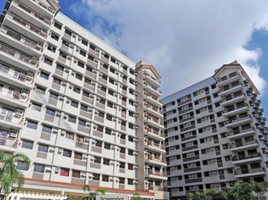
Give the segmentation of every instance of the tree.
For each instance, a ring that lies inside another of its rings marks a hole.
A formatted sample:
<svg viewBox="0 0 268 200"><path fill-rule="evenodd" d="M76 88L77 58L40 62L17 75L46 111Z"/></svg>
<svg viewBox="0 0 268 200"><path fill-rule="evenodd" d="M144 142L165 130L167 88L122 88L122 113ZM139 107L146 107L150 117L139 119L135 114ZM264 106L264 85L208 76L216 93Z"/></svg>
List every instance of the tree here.
<svg viewBox="0 0 268 200"><path fill-rule="evenodd" d="M25 162L26 170L28 170L31 162L29 158L25 155L20 153L18 153L14 155L3 152L0 152L0 162L2 166L1 165L0 174L0 184L4 191L4 195L7 196L11 191L13 184L17 184L17 190L16 188L17 193L20 190L24 183L24 177L22 173L17 169L16 163L17 161L21 161Z"/></svg>
<svg viewBox="0 0 268 200"><path fill-rule="evenodd" d="M132 197L132 200L143 200L140 196L140 194L138 193L134 193Z"/></svg>
<svg viewBox="0 0 268 200"><path fill-rule="evenodd" d="M206 188L205 193L200 193L199 197L200 195L200 199L205 200L212 200L212 196L216 193L216 191L212 189L207 189Z"/></svg>
<svg viewBox="0 0 268 200"><path fill-rule="evenodd" d="M91 189L89 185L84 185L83 188L83 190L89 192L88 196L82 197L81 200L95 200L97 195L100 194L104 195L106 194L106 190L105 188L101 189L96 189L95 192L91 192Z"/></svg>
<svg viewBox="0 0 268 200"><path fill-rule="evenodd" d="M194 193L188 193L187 196L187 200L193 200L195 196Z"/></svg>
<svg viewBox="0 0 268 200"><path fill-rule="evenodd" d="M267 192L268 184L268 183L264 182L258 182L252 181L249 183L251 190L250 195L252 199L256 200L263 199L264 194Z"/></svg>

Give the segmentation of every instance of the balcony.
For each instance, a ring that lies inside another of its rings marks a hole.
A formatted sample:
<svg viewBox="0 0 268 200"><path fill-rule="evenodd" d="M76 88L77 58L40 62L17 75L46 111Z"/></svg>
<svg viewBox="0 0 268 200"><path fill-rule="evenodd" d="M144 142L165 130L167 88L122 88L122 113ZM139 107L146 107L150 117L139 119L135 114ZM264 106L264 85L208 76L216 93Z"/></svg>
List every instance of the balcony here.
<svg viewBox="0 0 268 200"><path fill-rule="evenodd" d="M186 162L194 160L200 159L199 155L195 155L193 156L185 157L183 158L183 162Z"/></svg>
<svg viewBox="0 0 268 200"><path fill-rule="evenodd" d="M258 140L251 140L253 141L241 142L236 142L234 141L230 143L231 151L239 151L251 148L258 147L259 145L257 141Z"/></svg>
<svg viewBox="0 0 268 200"><path fill-rule="evenodd" d="M159 143L153 142L155 141L149 141L148 139L148 141L144 143L147 148L153 151L155 151L163 153L167 152L165 150L165 146L164 146Z"/></svg>
<svg viewBox="0 0 268 200"><path fill-rule="evenodd" d="M43 8L41 10L43 11L45 9L47 11L46 14L49 13L53 15L55 14L55 10L51 7L43 3L42 1L38 0L32 0L32 2L33 2L37 5L39 6L37 7ZM39 8L38 10L40 10Z"/></svg>
<svg viewBox="0 0 268 200"><path fill-rule="evenodd" d="M184 151L182 152L192 150L198 148L198 146L196 143L195 145L182 147L182 151Z"/></svg>
<svg viewBox="0 0 268 200"><path fill-rule="evenodd" d="M42 53L43 47L37 43L32 41L17 33L16 32L9 29L5 27L2 27L0 30L2 35L6 38L5 42L12 46L16 46L14 47L19 48L24 52L28 52L26 51L32 50L32 53L36 56L40 56ZM18 44L20 43L24 45L22 45ZM11 37L11 41L10 39ZM25 45L27 46L24 46Z"/></svg>
<svg viewBox="0 0 268 200"><path fill-rule="evenodd" d="M236 127L240 125L245 124L252 121L252 119L250 115L246 115L248 116L243 117L230 120L228 120L225 122L225 126L228 128L232 127Z"/></svg>
<svg viewBox="0 0 268 200"><path fill-rule="evenodd" d="M27 107L27 103L29 99L29 94L25 93L20 93L10 90L9 89L0 87L0 102L3 103L8 104L6 105L11 105L16 107L25 108Z"/></svg>
<svg viewBox="0 0 268 200"><path fill-rule="evenodd" d="M6 22L8 27L10 27L18 32L26 32L25 34L30 38L34 38L32 39L37 40L43 39L41 40L45 41L47 36L47 32L30 23L23 19L18 16L11 13L9 13L6 15L6 19L12 20L12 22L14 22L22 26L24 29L29 30L30 30L30 32L35 33L30 35L27 35L28 31L23 30L18 28L17 25L16 25ZM36 34L39 36L37 38L36 35L33 35ZM32 36L34 37L31 37Z"/></svg>
<svg viewBox="0 0 268 200"><path fill-rule="evenodd" d="M195 124L190 125L188 126L189 125L182 127L184 128L180 128L181 133L182 132L187 131L191 129L194 129L195 128Z"/></svg>
<svg viewBox="0 0 268 200"><path fill-rule="evenodd" d="M194 183L198 182L202 182L202 178L193 178L191 179L185 179L185 184Z"/></svg>
<svg viewBox="0 0 268 200"><path fill-rule="evenodd" d="M10 128L11 127L17 129L21 128L23 124L23 119L21 114L18 114L12 111L9 111L5 109L0 109L0 120L1 126Z"/></svg>
<svg viewBox="0 0 268 200"><path fill-rule="evenodd" d="M165 190L164 186L150 185L149 188L149 190L160 191L165 191Z"/></svg>
<svg viewBox="0 0 268 200"><path fill-rule="evenodd" d="M156 87L152 85L151 86L148 82L144 81L143 88L144 86L144 89L148 91L154 95L158 96L158 97L162 96L162 92Z"/></svg>
<svg viewBox="0 0 268 200"><path fill-rule="evenodd" d="M160 118L164 117L163 116L163 115L157 106L155 106L149 103L148 103L144 105L144 109L146 113L147 112Z"/></svg>
<svg viewBox="0 0 268 200"><path fill-rule="evenodd" d="M235 105L231 107L227 108L224 109L224 111L223 116L227 117L228 116L232 115L232 116L240 113L243 112L247 111L249 108L247 104L246 103L242 103L244 104Z"/></svg>
<svg viewBox="0 0 268 200"><path fill-rule="evenodd" d="M40 21L44 23L49 27L51 24L50 20L44 17L31 8L26 5L20 1L18 0L13 0L13 4L14 4L31 15L33 17L37 18L39 21L40 24Z"/></svg>
<svg viewBox="0 0 268 200"><path fill-rule="evenodd" d="M266 173L264 168L262 167L258 167L260 168L248 169L243 169L239 168L238 170L235 170L235 177L238 178L250 177L255 176L265 175Z"/></svg>
<svg viewBox="0 0 268 200"><path fill-rule="evenodd" d="M183 139L181 136L181 141L185 141L196 138L198 136L195 134L188 134L190 135L186 135Z"/></svg>
<svg viewBox="0 0 268 200"><path fill-rule="evenodd" d="M157 128L162 129L164 128L163 124L160 120L160 119L153 116L146 114L148 115L145 115L144 119L144 123L149 124L149 125Z"/></svg>
<svg viewBox="0 0 268 200"><path fill-rule="evenodd" d="M158 179L167 180L167 176L166 172L154 171L150 169L151 170L145 171L145 176L151 179Z"/></svg>
<svg viewBox="0 0 268 200"><path fill-rule="evenodd" d="M144 99L148 102L155 105L160 106L158 107L162 106L162 101L159 100L157 96L155 96L152 94L148 92L144 93Z"/></svg>
<svg viewBox="0 0 268 200"><path fill-rule="evenodd" d="M254 153L256 154L246 155L234 155L232 158L232 163L235 164L241 164L253 162L257 161L261 161L262 159L262 158L260 153Z"/></svg>
<svg viewBox="0 0 268 200"><path fill-rule="evenodd" d="M32 88L33 78L32 76L26 75L24 74L11 69L1 64L0 65L0 76L1 80L5 81L6 82L11 82L12 84L13 85L17 87L22 87L26 89L30 89Z"/></svg>
<svg viewBox="0 0 268 200"><path fill-rule="evenodd" d="M228 97L223 97L221 100L221 105L223 106L232 105L236 103L240 102L246 99L246 97L244 93L242 92L238 94L231 94L231 98L230 96Z"/></svg>
<svg viewBox="0 0 268 200"><path fill-rule="evenodd" d="M241 77L239 73L235 72L233 73L232 73L226 76L220 78L219 76L217 79L217 83L218 87L223 87L221 86L226 85L232 82L239 80Z"/></svg>
<svg viewBox="0 0 268 200"><path fill-rule="evenodd" d="M157 87L161 87L161 82L153 77L146 73L143 73L144 77L143 75L143 79L147 81L149 83Z"/></svg>
<svg viewBox="0 0 268 200"><path fill-rule="evenodd" d="M166 166L166 161L165 159L160 157L161 156L156 156L151 154L147 154L149 155L145 156L145 161L150 163L159 165L164 166Z"/></svg>
<svg viewBox="0 0 268 200"><path fill-rule="evenodd" d="M240 128L237 130L229 130L228 133L228 138L230 139L234 139L243 137L253 135L255 134L255 129L253 127L249 127L247 128L243 128L245 129Z"/></svg>
<svg viewBox="0 0 268 200"><path fill-rule="evenodd" d="M201 169L201 167L200 166L196 166L194 167L186 168L184 169L184 173L193 172L202 170Z"/></svg>
<svg viewBox="0 0 268 200"><path fill-rule="evenodd" d="M18 140L15 138L5 136L1 135L0 136L0 150L2 151L9 152L13 152L17 150Z"/></svg>
<svg viewBox="0 0 268 200"><path fill-rule="evenodd" d="M37 58L29 57L24 55L18 51L14 50L7 46L0 43L0 59L8 63L11 62L19 67L21 66L22 69L30 71L37 71L36 65L37 67L38 60Z"/></svg>
<svg viewBox="0 0 268 200"><path fill-rule="evenodd" d="M158 130L156 130L152 128L145 127L144 134L145 136L149 136L150 138L157 139L163 141L165 138L164 134L163 134Z"/></svg>
<svg viewBox="0 0 268 200"><path fill-rule="evenodd" d="M226 96L233 93L240 91L243 89L243 85L239 82L239 83L234 84L230 87L222 88L219 89L219 95L222 96Z"/></svg>

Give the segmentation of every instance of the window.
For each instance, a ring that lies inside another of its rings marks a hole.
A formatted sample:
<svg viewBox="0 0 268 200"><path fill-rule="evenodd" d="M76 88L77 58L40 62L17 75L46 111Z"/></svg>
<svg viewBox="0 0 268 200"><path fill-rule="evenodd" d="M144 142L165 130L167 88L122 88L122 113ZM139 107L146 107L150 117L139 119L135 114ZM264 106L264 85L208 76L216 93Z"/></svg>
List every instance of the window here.
<svg viewBox="0 0 268 200"><path fill-rule="evenodd" d="M112 118L112 116L107 114L106 117L107 120L112 121L113 116Z"/></svg>
<svg viewBox="0 0 268 200"><path fill-rule="evenodd" d="M80 51L80 55L81 55L85 57L86 56L86 52L85 52L81 50Z"/></svg>
<svg viewBox="0 0 268 200"><path fill-rule="evenodd" d="M74 123L76 123L76 117L72 116L69 116L68 121Z"/></svg>
<svg viewBox="0 0 268 200"><path fill-rule="evenodd" d="M109 180L109 176L107 175L102 175L102 181L104 182L108 182Z"/></svg>
<svg viewBox="0 0 268 200"><path fill-rule="evenodd" d="M93 180L100 180L100 175L98 174L93 174Z"/></svg>
<svg viewBox="0 0 268 200"><path fill-rule="evenodd" d="M119 178L119 184L125 184L125 178Z"/></svg>
<svg viewBox="0 0 268 200"><path fill-rule="evenodd" d="M48 150L48 145L39 144L38 149L38 151L42 152L46 152L47 154Z"/></svg>
<svg viewBox="0 0 268 200"><path fill-rule="evenodd" d="M57 64L56 69L63 72L64 71L64 67L60 65Z"/></svg>
<svg viewBox="0 0 268 200"><path fill-rule="evenodd" d="M54 53L55 53L56 49L56 47L50 44L48 44L47 47L48 50Z"/></svg>
<svg viewBox="0 0 268 200"><path fill-rule="evenodd" d="M56 94L51 92L49 97L52 99L57 100L58 100L58 95Z"/></svg>
<svg viewBox="0 0 268 200"><path fill-rule="evenodd" d="M52 130L52 128L47 126L43 125L42 130L42 132L51 134Z"/></svg>
<svg viewBox="0 0 268 200"><path fill-rule="evenodd" d="M27 128L33 129L37 130L38 123L36 122L31 121L27 121Z"/></svg>
<svg viewBox="0 0 268 200"><path fill-rule="evenodd" d="M44 63L48 64L48 65L52 66L53 62L53 61L45 57L44 59Z"/></svg>
<svg viewBox="0 0 268 200"><path fill-rule="evenodd" d="M43 173L44 173L45 167L45 165L37 164L35 164L34 168L34 172Z"/></svg>
<svg viewBox="0 0 268 200"><path fill-rule="evenodd" d="M52 32L51 34L51 38L57 41L59 40L59 36Z"/></svg>
<svg viewBox="0 0 268 200"><path fill-rule="evenodd" d="M58 23L56 21L54 24L54 28L55 27L60 30L61 30L62 27L63 26Z"/></svg>
<svg viewBox="0 0 268 200"><path fill-rule="evenodd" d="M74 158L80 160L82 160L82 153L75 152L74 154Z"/></svg>
<svg viewBox="0 0 268 200"><path fill-rule="evenodd" d="M26 163L22 161L18 161L17 164L17 168L20 170L27 170L27 168Z"/></svg>
<svg viewBox="0 0 268 200"><path fill-rule="evenodd" d="M79 119L79 125L82 126L86 126L86 121L84 120Z"/></svg>
<svg viewBox="0 0 268 200"><path fill-rule="evenodd" d="M23 140L22 144L22 148L31 149L33 148L33 142L29 141Z"/></svg>
<svg viewBox="0 0 268 200"><path fill-rule="evenodd" d="M58 85L61 85L61 80L54 77L53 82L54 83Z"/></svg>
<svg viewBox="0 0 268 200"><path fill-rule="evenodd" d="M232 168L228 168L227 171L228 174L232 174L233 173L233 169Z"/></svg>
<svg viewBox="0 0 268 200"><path fill-rule="evenodd" d="M76 137L76 141L79 142L84 142L84 137L82 136L77 135Z"/></svg>
<svg viewBox="0 0 268 200"><path fill-rule="evenodd" d="M81 89L77 87L75 87L74 86L73 91L80 94Z"/></svg>
<svg viewBox="0 0 268 200"><path fill-rule="evenodd" d="M66 132L66 136L65 136L67 139L74 140L74 134L69 132Z"/></svg>
<svg viewBox="0 0 268 200"><path fill-rule="evenodd" d="M71 106L77 108L78 108L78 102L72 100L71 102Z"/></svg>
<svg viewBox="0 0 268 200"><path fill-rule="evenodd" d="M31 107L32 109L37 111L40 112L42 107L43 106L35 103L32 103Z"/></svg>
<svg viewBox="0 0 268 200"><path fill-rule="evenodd" d="M46 110L46 114L51 116L55 116L55 110L54 110L47 108Z"/></svg>
<svg viewBox="0 0 268 200"><path fill-rule="evenodd" d="M133 170L133 164L128 164L128 170Z"/></svg>
<svg viewBox="0 0 268 200"><path fill-rule="evenodd" d="M61 170L60 175L63 176L69 176L69 169L65 168L61 168Z"/></svg>
<svg viewBox="0 0 268 200"><path fill-rule="evenodd" d="M106 165L110 165L110 160L105 158L103 160L103 164Z"/></svg>
<svg viewBox="0 0 268 200"><path fill-rule="evenodd" d="M45 79L48 80L49 78L49 74L46 73L41 71L40 76L40 77Z"/></svg>
<svg viewBox="0 0 268 200"><path fill-rule="evenodd" d="M46 90L37 86L35 90L36 93L43 95L45 95L45 92Z"/></svg>
<svg viewBox="0 0 268 200"><path fill-rule="evenodd" d="M65 157L71 157L72 152L69 150L65 150L64 148L63 155Z"/></svg>
<svg viewBox="0 0 268 200"><path fill-rule="evenodd" d="M128 179L128 185L133 185L133 181L134 183L133 179Z"/></svg>
<svg viewBox="0 0 268 200"><path fill-rule="evenodd" d="M82 68L84 68L84 63L83 63L79 61L78 60L78 64L77 65Z"/></svg>
<svg viewBox="0 0 268 200"><path fill-rule="evenodd" d="M128 155L134 156L133 155L133 150L128 149L130 150L128 150Z"/></svg>
<svg viewBox="0 0 268 200"><path fill-rule="evenodd" d="M107 102L107 106L111 108L113 108L113 103L109 102Z"/></svg>
<svg viewBox="0 0 268 200"><path fill-rule="evenodd" d="M88 111L88 106L81 104L80 110L82 110L86 112Z"/></svg>
<svg viewBox="0 0 268 200"><path fill-rule="evenodd" d="M76 170L72 170L72 177L76 178L80 178L80 171Z"/></svg>
<svg viewBox="0 0 268 200"><path fill-rule="evenodd" d="M251 165L250 163L251 169L261 168L261 167L260 163L252 163Z"/></svg>
<svg viewBox="0 0 268 200"><path fill-rule="evenodd" d="M82 75L76 73L75 78L79 80L82 80L83 76L82 78Z"/></svg>
<svg viewBox="0 0 268 200"><path fill-rule="evenodd" d="M225 156L225 161L231 161L231 156Z"/></svg>
<svg viewBox="0 0 268 200"><path fill-rule="evenodd" d="M105 149L109 149L110 151L111 145L107 143L106 144L105 142L104 147Z"/></svg>

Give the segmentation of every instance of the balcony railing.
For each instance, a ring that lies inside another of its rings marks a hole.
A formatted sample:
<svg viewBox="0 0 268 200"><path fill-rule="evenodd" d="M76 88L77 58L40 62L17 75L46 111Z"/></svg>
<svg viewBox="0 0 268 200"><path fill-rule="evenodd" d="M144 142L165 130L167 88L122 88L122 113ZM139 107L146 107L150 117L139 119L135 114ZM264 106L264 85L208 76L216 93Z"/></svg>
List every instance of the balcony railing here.
<svg viewBox="0 0 268 200"><path fill-rule="evenodd" d="M233 161L243 160L248 159L254 158L261 157L261 154L259 153L253 153L255 154L247 155L234 155L232 158Z"/></svg>
<svg viewBox="0 0 268 200"><path fill-rule="evenodd" d="M0 29L2 33L4 33L9 36L19 41L24 44L33 48L41 52L42 52L43 48L42 46L38 44L27 39L19 34L4 27Z"/></svg>
<svg viewBox="0 0 268 200"><path fill-rule="evenodd" d="M161 84L161 81L156 79L148 74L147 73L143 73L144 76L148 77L154 81L160 84Z"/></svg>
<svg viewBox="0 0 268 200"><path fill-rule="evenodd" d="M241 104L233 106L229 108L225 108L224 111L224 113L226 113L239 109L244 107L248 107L249 106L245 103L243 104Z"/></svg>
<svg viewBox="0 0 268 200"><path fill-rule="evenodd" d="M240 142L232 143L230 144L231 148L235 148L248 145L252 144L256 144L259 143L255 140L251 140L253 141L244 142Z"/></svg>
<svg viewBox="0 0 268 200"><path fill-rule="evenodd" d="M47 35L46 31L44 31L41 29L37 27L32 24L28 23L28 22L21 18L16 15L10 13L6 15L8 16L7 17L11 19L12 19L18 23L22 25L28 29L36 33L45 38L47 37Z"/></svg>
<svg viewBox="0 0 268 200"><path fill-rule="evenodd" d="M0 109L0 120L1 120L9 122L13 122L19 124L21 124L23 121L23 119L21 115L14 113L16 112L9 111L5 109Z"/></svg>
<svg viewBox="0 0 268 200"><path fill-rule="evenodd" d="M150 153L147 157L147 160L151 160L163 163L166 163L166 160L163 158L156 156L155 156L151 154Z"/></svg>
<svg viewBox="0 0 268 200"><path fill-rule="evenodd" d="M151 88L157 92L161 94L162 94L162 90L161 92L157 87L151 85L145 81L144 84L145 86Z"/></svg>
<svg viewBox="0 0 268 200"><path fill-rule="evenodd" d="M231 78L238 76L240 76L239 73L235 72L233 73L232 73L227 76L222 77L217 79L217 83L223 82Z"/></svg>
<svg viewBox="0 0 268 200"><path fill-rule="evenodd" d="M236 94L232 94L231 96L222 98L221 102L223 102L221 103L225 102L229 101L238 97L245 96L245 94L241 92L242 93Z"/></svg>
<svg viewBox="0 0 268 200"><path fill-rule="evenodd" d="M164 146L159 143L157 143L153 141L148 141L144 143L146 144L144 145L156 147L161 149L165 150L165 146Z"/></svg>
<svg viewBox="0 0 268 200"><path fill-rule="evenodd" d="M159 100L158 97L155 96L148 92L143 94L147 97L149 97L154 100L160 103L161 103L163 102Z"/></svg>
<svg viewBox="0 0 268 200"><path fill-rule="evenodd" d="M36 0L31 0L33 1L40 5L42 7L47 10L51 13L54 14L55 12L53 8L44 4L42 1Z"/></svg>
<svg viewBox="0 0 268 200"><path fill-rule="evenodd" d="M0 87L0 95L8 98L11 99L25 103L27 102L29 98L28 97L28 93L27 95L25 94L21 94L17 92L10 90L9 89Z"/></svg>
<svg viewBox="0 0 268 200"><path fill-rule="evenodd" d="M154 171L150 169L144 173L147 175L153 175L163 177L167 177L167 173L165 172L158 171Z"/></svg>
<svg viewBox="0 0 268 200"><path fill-rule="evenodd" d="M33 16L34 16L45 23L49 25L51 25L50 19L49 21L47 18L46 18L42 16L32 9L24 4L18 0L14 0L16 1L13 0L14 3L15 4L19 7L21 8L32 15Z"/></svg>
<svg viewBox="0 0 268 200"><path fill-rule="evenodd" d="M5 53L18 59L21 61L34 66L36 65L38 61L37 59L28 57L24 55L19 52L12 49L0 43L0 51Z"/></svg>
<svg viewBox="0 0 268 200"><path fill-rule="evenodd" d="M252 173L261 172L265 172L265 169L262 167L258 167L260 168L250 169L241 169L241 168L235 171L235 175L238 175Z"/></svg>
<svg viewBox="0 0 268 200"><path fill-rule="evenodd" d="M253 118L249 115L248 115L244 117L243 117L230 120L228 120L224 123L229 124L235 123L246 119L251 119Z"/></svg>
<svg viewBox="0 0 268 200"><path fill-rule="evenodd" d="M220 88L219 92L222 93L220 92L224 92L231 89L240 85L242 86L242 85L239 81L238 83L232 84L230 85L232 86L224 87Z"/></svg>
<svg viewBox="0 0 268 200"><path fill-rule="evenodd" d="M164 134L163 134L159 131L152 128L148 128L148 126L145 130L145 132L152 133L159 136L164 137L165 137Z"/></svg>
<svg viewBox="0 0 268 200"><path fill-rule="evenodd" d="M150 185L149 188L149 190L164 191L165 191L165 188L162 186L158 186L154 185L156 186Z"/></svg>
<svg viewBox="0 0 268 200"><path fill-rule="evenodd" d="M14 138L9 138L6 136L0 135L0 146L5 146L9 147L16 148L18 144L18 140Z"/></svg>
<svg viewBox="0 0 268 200"><path fill-rule="evenodd" d="M255 130L254 127L251 127L247 128L241 129L243 128L241 128L237 130L229 130L228 132L229 137L230 136L238 134L247 132L253 130Z"/></svg>
<svg viewBox="0 0 268 200"><path fill-rule="evenodd" d="M32 84L33 82L33 77L23 74L14 70L10 69L7 67L1 64L0 65L0 73L6 74L13 78L23 82L25 82L29 84Z"/></svg>

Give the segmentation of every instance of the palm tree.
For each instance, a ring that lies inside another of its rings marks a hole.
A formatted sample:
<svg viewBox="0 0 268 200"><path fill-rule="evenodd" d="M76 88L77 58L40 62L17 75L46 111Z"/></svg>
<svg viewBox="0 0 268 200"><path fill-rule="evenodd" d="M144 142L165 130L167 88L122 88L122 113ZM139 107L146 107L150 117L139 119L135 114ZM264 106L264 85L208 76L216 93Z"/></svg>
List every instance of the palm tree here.
<svg viewBox="0 0 268 200"><path fill-rule="evenodd" d="M250 195L252 199L256 200L263 199L264 194L267 192L268 184L268 183L264 182L258 182L252 181L249 183L251 190Z"/></svg>
<svg viewBox="0 0 268 200"><path fill-rule="evenodd" d="M18 153L14 155L3 152L0 152L0 162L2 166L0 170L0 184L2 187L4 191L5 196L7 196L11 191L13 184L17 184L17 188L16 191L20 190L24 183L24 177L22 173L17 169L16 162L18 161L22 161L25 163L26 169L27 171L29 167L31 162L29 158L25 155L20 153Z"/></svg>
<svg viewBox="0 0 268 200"><path fill-rule="evenodd" d="M216 193L216 191L212 189L207 189L206 188L205 193L200 193L200 199L208 200L212 200L212 196Z"/></svg>
<svg viewBox="0 0 268 200"><path fill-rule="evenodd" d="M106 194L106 190L105 188L101 189L96 189L95 192L91 192L91 189L89 185L84 185L83 187L84 193L85 191L89 192L89 195L81 198L81 200L95 200L97 195L100 194L104 195Z"/></svg>
<svg viewBox="0 0 268 200"><path fill-rule="evenodd" d="M138 193L134 193L132 197L132 200L143 200L140 196L140 194Z"/></svg>

